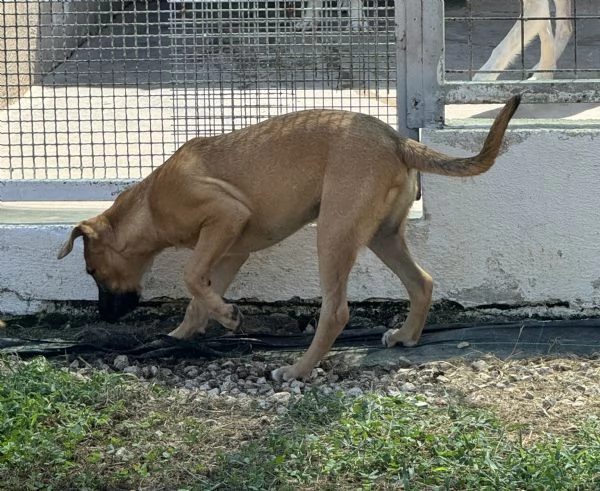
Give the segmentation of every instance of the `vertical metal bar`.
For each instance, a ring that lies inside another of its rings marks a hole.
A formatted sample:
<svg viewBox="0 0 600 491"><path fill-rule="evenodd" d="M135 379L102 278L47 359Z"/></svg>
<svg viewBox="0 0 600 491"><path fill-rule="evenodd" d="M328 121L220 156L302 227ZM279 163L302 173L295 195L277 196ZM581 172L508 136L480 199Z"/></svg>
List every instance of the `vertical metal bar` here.
<svg viewBox="0 0 600 491"><path fill-rule="evenodd" d="M396 98L398 131L408 137L417 140L419 136L418 129L410 127L408 121L408 102L409 96L407 82L409 76L408 57L407 28L410 21L407 10L408 5L413 2L395 1L396 35L397 82Z"/></svg>
<svg viewBox="0 0 600 491"><path fill-rule="evenodd" d="M444 102L442 86L443 68L444 34L443 5L442 0L422 0L418 2L396 2L397 28L397 102L399 130L412 138L418 139L418 129L426 126L444 124Z"/></svg>
<svg viewBox="0 0 600 491"><path fill-rule="evenodd" d="M424 0L427 10L422 18L422 89L423 98L421 102L423 109L423 117L422 124L418 127L433 126L440 126L444 124L444 109L445 101L442 86L444 74L444 5L443 0Z"/></svg>

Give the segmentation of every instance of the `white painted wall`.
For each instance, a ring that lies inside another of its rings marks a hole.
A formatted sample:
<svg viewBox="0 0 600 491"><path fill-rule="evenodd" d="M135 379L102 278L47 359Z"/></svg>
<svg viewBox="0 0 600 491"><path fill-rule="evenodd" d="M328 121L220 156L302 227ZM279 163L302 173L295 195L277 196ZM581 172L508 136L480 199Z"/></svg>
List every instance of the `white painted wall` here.
<svg viewBox="0 0 600 491"><path fill-rule="evenodd" d="M411 249L422 265L435 277L435 299L449 299L468 305L503 303L518 306L529 302L568 301L573 307L592 308L600 305L600 195L597 191L600 184L600 138L596 127L546 129L540 124L514 126L508 135L504 151L491 171L475 178L456 179L429 175L424 177L425 219L411 221L408 232ZM55 257L70 228L65 225L0 225L0 313L30 313L46 308L49 300L96 299L96 287L85 273L80 240L72 254L59 262ZM319 296L314 227L308 227L278 246L258 254L246 265L229 293L230 298L252 298L264 301L286 300L296 296L307 299ZM352 301L376 297L398 299L407 297L399 282L374 256L367 252L360 257L352 274L349 292ZM146 280L145 298L187 296L180 277L185 251L173 251L160 256ZM467 155L479 149L489 126L488 121L480 128L424 130L422 140L436 148L458 155Z"/></svg>

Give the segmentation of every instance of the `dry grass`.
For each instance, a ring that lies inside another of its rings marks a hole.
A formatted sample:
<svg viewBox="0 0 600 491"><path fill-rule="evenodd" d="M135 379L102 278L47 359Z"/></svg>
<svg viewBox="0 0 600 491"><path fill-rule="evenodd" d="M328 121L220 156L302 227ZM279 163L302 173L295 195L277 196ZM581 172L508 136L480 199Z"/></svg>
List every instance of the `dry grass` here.
<svg viewBox="0 0 600 491"><path fill-rule="evenodd" d="M585 421L592 415L600 415L600 359L564 358L542 358L505 361L489 356L475 362L467 362L459 360L434 365L444 372L443 384L446 389L462 394L468 403L493 408L500 418L507 422L521 424L526 430L526 442L534 442L542 435L548 432L558 435L566 435L577 429L581 421Z"/></svg>

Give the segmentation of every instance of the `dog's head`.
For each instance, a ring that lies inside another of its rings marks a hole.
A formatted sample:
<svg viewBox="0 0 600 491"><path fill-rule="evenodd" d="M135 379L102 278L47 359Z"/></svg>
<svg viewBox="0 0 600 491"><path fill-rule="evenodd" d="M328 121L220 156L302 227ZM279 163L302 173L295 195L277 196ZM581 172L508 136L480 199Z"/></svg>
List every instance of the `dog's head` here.
<svg viewBox="0 0 600 491"><path fill-rule="evenodd" d="M107 218L103 214L91 219L83 221L73 228L69 237L59 252L58 259L62 259L72 251L74 241L79 237L83 237L84 245L84 254L87 273L93 277L97 285L99 294L99 312L102 319L110 322L114 322L138 306L141 288L140 283L144 268L142 258L128 255L125 248L119 249L113 228Z"/></svg>

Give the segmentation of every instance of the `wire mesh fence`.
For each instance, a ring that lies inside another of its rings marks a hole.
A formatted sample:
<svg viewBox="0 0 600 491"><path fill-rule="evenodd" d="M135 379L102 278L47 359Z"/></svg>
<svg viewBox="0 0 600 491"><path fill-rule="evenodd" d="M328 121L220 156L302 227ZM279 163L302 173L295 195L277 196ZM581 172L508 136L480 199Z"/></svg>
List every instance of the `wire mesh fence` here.
<svg viewBox="0 0 600 491"><path fill-rule="evenodd" d="M370 113L393 125L397 124L397 89L412 112L419 110L423 94L406 91L415 81L398 80L396 63L400 44L396 43L394 0L197 0L129 1L7 0L0 3L0 181L98 179L135 179L145 176L190 137L219 134L289 111L316 107L339 108ZM479 102L506 97L492 83L477 92L464 81L497 79L501 81L554 78L565 85L533 85L529 95L544 100L598 100L597 79L600 75L600 14L595 0L445 0L445 80L458 84L446 91L446 101ZM420 64L429 48L427 32L417 38L418 52L408 54L408 74L439 68ZM441 25L442 19L430 18L432 0L417 6L429 24ZM555 64L541 61L544 43L551 43ZM398 32L413 33L420 31L410 15ZM417 92L430 90L422 84Z"/></svg>
<svg viewBox="0 0 600 491"><path fill-rule="evenodd" d="M349 5L326 3L307 5L303 2L225 1L30 1L4 1L0 7L0 97L0 180L141 178L163 162L179 145L192 136L206 136L229 131L277 114L305 108L328 107L368 112L394 124L395 120L395 66L393 9L385 1L371 5L354 18Z"/></svg>

